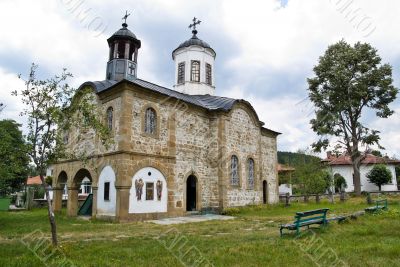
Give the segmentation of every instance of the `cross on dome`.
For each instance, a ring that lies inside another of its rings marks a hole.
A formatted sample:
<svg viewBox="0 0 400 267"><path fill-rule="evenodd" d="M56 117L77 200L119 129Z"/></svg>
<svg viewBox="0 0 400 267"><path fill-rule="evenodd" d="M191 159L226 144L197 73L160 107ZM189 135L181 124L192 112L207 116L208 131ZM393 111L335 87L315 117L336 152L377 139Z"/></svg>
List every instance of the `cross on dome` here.
<svg viewBox="0 0 400 267"><path fill-rule="evenodd" d="M124 16L123 18L122 16L122 20L124 20L124 23L122 25L123 27L127 27L128 25L126 22L127 18L131 15L130 13L128 14L127 10L126 13Z"/></svg>
<svg viewBox="0 0 400 267"><path fill-rule="evenodd" d="M189 28L193 28L192 31L192 32L195 36L197 33L196 26L200 24L202 22L195 17L193 19L193 24L191 24L190 23Z"/></svg>

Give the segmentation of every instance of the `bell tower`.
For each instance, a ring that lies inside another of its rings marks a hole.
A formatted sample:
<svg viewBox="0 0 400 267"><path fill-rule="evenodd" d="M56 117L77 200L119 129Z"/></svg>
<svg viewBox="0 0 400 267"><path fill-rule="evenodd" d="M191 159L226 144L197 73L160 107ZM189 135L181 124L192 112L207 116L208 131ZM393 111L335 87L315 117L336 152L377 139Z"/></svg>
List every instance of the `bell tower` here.
<svg viewBox="0 0 400 267"><path fill-rule="evenodd" d="M192 37L178 46L172 53L172 57L175 63L175 81L174 90L183 93L193 95L207 95L205 94L214 95L215 93L215 88L214 65L216 54L209 44L203 41L197 37L198 30L197 32L196 26L202 22L196 18L193 18L193 23L188 26L192 29Z"/></svg>
<svg viewBox="0 0 400 267"><path fill-rule="evenodd" d="M130 14L126 13L123 18L124 22L121 29L116 32L109 38L107 40L109 47L109 60L107 66L106 79L109 80L120 81L124 79L133 80L137 78L137 64L138 50L141 46L141 41L137 39L135 35L127 28L128 24L125 22Z"/></svg>

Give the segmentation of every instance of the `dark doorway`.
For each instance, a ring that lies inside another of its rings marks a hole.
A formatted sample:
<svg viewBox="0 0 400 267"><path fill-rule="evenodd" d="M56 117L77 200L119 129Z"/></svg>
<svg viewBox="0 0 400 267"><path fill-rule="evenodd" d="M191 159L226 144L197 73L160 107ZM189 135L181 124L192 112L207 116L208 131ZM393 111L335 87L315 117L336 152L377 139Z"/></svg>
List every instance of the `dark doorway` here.
<svg viewBox="0 0 400 267"><path fill-rule="evenodd" d="M191 175L192 176L189 176L187 180L186 195L186 207L187 211L194 211L196 210L197 192L196 188L197 184L197 179L195 176Z"/></svg>
<svg viewBox="0 0 400 267"><path fill-rule="evenodd" d="M267 181L264 180L263 183L263 203L266 204L267 204Z"/></svg>

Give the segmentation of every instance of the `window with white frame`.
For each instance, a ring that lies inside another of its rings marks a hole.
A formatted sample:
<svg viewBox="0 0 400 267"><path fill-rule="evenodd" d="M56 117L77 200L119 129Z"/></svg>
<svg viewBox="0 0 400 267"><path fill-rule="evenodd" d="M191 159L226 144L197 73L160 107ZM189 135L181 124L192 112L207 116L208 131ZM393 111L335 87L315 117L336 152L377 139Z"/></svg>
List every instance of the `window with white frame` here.
<svg viewBox="0 0 400 267"><path fill-rule="evenodd" d="M191 81L198 82L200 82L200 61L192 61L191 64Z"/></svg>
<svg viewBox="0 0 400 267"><path fill-rule="evenodd" d="M185 82L185 62L182 62L178 64L178 77L177 84L181 84Z"/></svg>

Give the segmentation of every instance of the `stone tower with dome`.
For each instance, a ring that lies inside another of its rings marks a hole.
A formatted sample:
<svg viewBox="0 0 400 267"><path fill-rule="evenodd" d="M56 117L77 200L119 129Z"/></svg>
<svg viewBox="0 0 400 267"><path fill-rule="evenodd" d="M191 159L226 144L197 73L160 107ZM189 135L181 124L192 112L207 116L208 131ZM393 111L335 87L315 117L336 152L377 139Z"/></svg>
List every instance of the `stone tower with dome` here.
<svg viewBox="0 0 400 267"><path fill-rule="evenodd" d="M175 74L175 84L172 89L141 79L138 69L140 41L126 23L108 39L109 53L105 80L84 82L79 89L90 89L100 110L99 115L112 133L113 145L107 148L102 146L95 133L84 129L76 128L67 133L67 148L76 152L84 152L90 156L89 164L77 160L61 161L51 167L53 175L54 207L56 211L61 209L63 198L67 198L67 215L75 216L82 211L79 204L83 199L80 190L82 183L90 187L85 206L92 217L122 221L152 219L197 213L220 212L225 208L255 204L272 204L278 202L277 151L277 132L267 128L248 101L215 95L215 84L214 66L216 54L209 44L199 39L196 27L200 22L195 19L192 25L192 37L177 47L171 54L175 64L175 70L171 70L171 75Z"/></svg>

